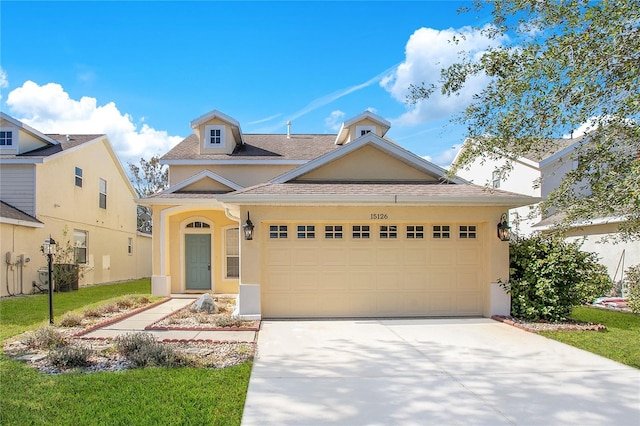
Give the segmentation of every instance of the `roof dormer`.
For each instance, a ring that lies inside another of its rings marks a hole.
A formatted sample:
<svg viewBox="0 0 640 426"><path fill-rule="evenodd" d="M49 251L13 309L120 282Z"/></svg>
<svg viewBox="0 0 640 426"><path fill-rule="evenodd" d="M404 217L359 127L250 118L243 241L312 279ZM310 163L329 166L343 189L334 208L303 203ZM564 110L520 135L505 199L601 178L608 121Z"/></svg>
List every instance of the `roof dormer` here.
<svg viewBox="0 0 640 426"><path fill-rule="evenodd" d="M60 144L49 136L43 134L18 120L0 111L0 155L17 155L25 153L48 146Z"/></svg>
<svg viewBox="0 0 640 426"><path fill-rule="evenodd" d="M350 142L368 133L372 133L380 137L384 137L384 136L391 126L390 122L375 114L369 111L366 111L342 123L335 142L336 145L342 145Z"/></svg>
<svg viewBox="0 0 640 426"><path fill-rule="evenodd" d="M244 143L242 133L239 122L231 117L216 110L213 110L192 121L191 126L200 142L200 154L231 154L234 150L236 146Z"/></svg>

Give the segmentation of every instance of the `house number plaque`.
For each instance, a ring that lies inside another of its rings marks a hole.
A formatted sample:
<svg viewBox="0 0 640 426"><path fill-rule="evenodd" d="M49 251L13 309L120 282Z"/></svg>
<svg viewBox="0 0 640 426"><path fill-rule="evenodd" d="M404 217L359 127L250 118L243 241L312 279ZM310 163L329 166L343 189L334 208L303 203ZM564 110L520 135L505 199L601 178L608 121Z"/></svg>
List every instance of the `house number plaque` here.
<svg viewBox="0 0 640 426"><path fill-rule="evenodd" d="M370 219L375 220L386 220L389 218L387 213L371 213L370 215Z"/></svg>

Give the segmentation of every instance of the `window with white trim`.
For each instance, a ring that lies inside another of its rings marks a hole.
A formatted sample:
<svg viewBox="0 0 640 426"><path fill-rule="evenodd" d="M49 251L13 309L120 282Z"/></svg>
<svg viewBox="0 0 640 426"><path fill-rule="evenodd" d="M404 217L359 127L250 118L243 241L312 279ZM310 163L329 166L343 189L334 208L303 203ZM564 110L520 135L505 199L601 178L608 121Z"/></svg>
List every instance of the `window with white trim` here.
<svg viewBox="0 0 640 426"><path fill-rule="evenodd" d="M342 239L343 237L343 226L341 225L326 225L325 228L325 239Z"/></svg>
<svg viewBox="0 0 640 426"><path fill-rule="evenodd" d="M379 229L379 233L380 239L396 239L397 237L397 226L395 225L380 225Z"/></svg>
<svg viewBox="0 0 640 426"><path fill-rule="evenodd" d="M501 179L500 174L501 173L497 170L494 170L492 173L492 187L498 189L496 188L500 188Z"/></svg>
<svg viewBox="0 0 640 426"><path fill-rule="evenodd" d="M14 132L11 130L0 130L0 149L5 148L14 148Z"/></svg>
<svg viewBox="0 0 640 426"><path fill-rule="evenodd" d="M81 230L74 230L74 262L77 264L87 264L87 249L88 235L87 231Z"/></svg>
<svg viewBox="0 0 640 426"><path fill-rule="evenodd" d="M287 225L270 225L269 230L269 238L272 239L286 239L288 236L288 229Z"/></svg>
<svg viewBox="0 0 640 426"><path fill-rule="evenodd" d="M300 239L314 239L315 237L315 226L313 225L298 225L297 228L297 238Z"/></svg>
<svg viewBox="0 0 640 426"><path fill-rule="evenodd" d="M355 239L369 239L370 237L370 226L368 225L353 225L352 228L352 238Z"/></svg>
<svg viewBox="0 0 640 426"><path fill-rule="evenodd" d="M239 278L239 228L230 228L225 230L225 247L226 267L225 278Z"/></svg>
<svg viewBox="0 0 640 426"><path fill-rule="evenodd" d="M128 255L133 255L133 238L129 237L128 239L128 243L127 250Z"/></svg>
<svg viewBox="0 0 640 426"><path fill-rule="evenodd" d="M83 185L83 171L81 168L77 167L75 167L75 186L80 187L84 186Z"/></svg>
<svg viewBox="0 0 640 426"><path fill-rule="evenodd" d="M476 239L477 235L477 229L475 225L460 225L459 228L459 238L462 239Z"/></svg>
<svg viewBox="0 0 640 426"><path fill-rule="evenodd" d="M436 239L449 239L450 237L450 226L448 225L433 225L432 229L433 231L433 238Z"/></svg>
<svg viewBox="0 0 640 426"><path fill-rule="evenodd" d="M195 221L186 225L186 228L203 229L211 228L210 227L210 225L204 222L199 221Z"/></svg>
<svg viewBox="0 0 640 426"><path fill-rule="evenodd" d="M423 239L424 237L424 226L420 225L407 225L406 228L406 235L407 239Z"/></svg>
<svg viewBox="0 0 640 426"><path fill-rule="evenodd" d="M103 209L107 209L107 181L103 179L99 179L99 207Z"/></svg>
<svg viewBox="0 0 640 426"><path fill-rule="evenodd" d="M206 125L205 128L205 146L212 147L220 147L224 145L225 139L226 129L224 125Z"/></svg>
<svg viewBox="0 0 640 426"><path fill-rule="evenodd" d="M374 126L356 126L356 138L360 137L368 133L373 133L375 134L376 127Z"/></svg>

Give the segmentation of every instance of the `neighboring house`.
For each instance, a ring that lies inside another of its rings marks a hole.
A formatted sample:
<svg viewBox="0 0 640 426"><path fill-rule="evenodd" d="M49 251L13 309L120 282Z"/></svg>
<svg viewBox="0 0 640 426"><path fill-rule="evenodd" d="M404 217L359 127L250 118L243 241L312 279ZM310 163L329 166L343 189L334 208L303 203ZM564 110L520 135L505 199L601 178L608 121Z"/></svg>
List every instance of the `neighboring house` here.
<svg viewBox="0 0 640 426"><path fill-rule="evenodd" d="M215 110L191 122L194 133L160 159L169 166L170 188L138 202L153 207L153 293L159 295L196 292L239 293L238 315L245 318L324 317L475 316L509 312L508 300L496 281L508 279L508 244L497 237L497 223L507 209L537 201L530 197L500 190L490 193L457 177L447 181L444 170L384 138L391 123L368 111L343 123L338 135L286 134L244 134L238 121Z"/></svg>
<svg viewBox="0 0 640 426"><path fill-rule="evenodd" d="M459 171L458 175L474 183L493 188L499 188L518 193L545 198L561 183L565 174L577 167L576 149L587 140L585 136L573 139L558 139L549 144L549 150L521 157L511 162L512 169L507 179L502 181L497 178L496 170L506 164L508 160L498 161L477 159L474 163ZM581 240L582 250L598 254L601 263L606 266L611 277L617 281L621 278L624 268L636 264L640 264L640 242L622 242L614 243L609 237L616 237L618 224L625 219L617 217L606 217L574 224L568 231L567 240L572 241ZM556 213L543 218L539 213L532 217L528 217L532 206L526 206L510 210L510 222L520 236L529 236L532 232L549 230L563 219L562 213ZM458 155L471 143L467 141Z"/></svg>
<svg viewBox="0 0 640 426"><path fill-rule="evenodd" d="M0 247L2 258L0 280L2 297L11 294L32 293L35 288L32 283L42 286L44 279L38 271L47 265L46 259L40 250L45 239L51 235L61 248L66 244L73 247L70 251L74 261L78 263L81 275L80 286L151 276L151 238L147 235L139 234L136 229L136 194L106 135L46 135L5 114L0 112Z"/></svg>

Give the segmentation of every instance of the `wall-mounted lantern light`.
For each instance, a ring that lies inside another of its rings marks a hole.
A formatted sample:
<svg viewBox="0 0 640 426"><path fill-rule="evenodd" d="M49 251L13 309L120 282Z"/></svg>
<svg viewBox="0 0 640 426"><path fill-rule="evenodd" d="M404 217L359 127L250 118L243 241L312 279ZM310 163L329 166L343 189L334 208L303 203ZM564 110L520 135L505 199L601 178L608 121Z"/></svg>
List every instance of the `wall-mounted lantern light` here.
<svg viewBox="0 0 640 426"><path fill-rule="evenodd" d="M254 226L250 219L250 216L248 211L247 214L247 219L244 225L242 226L245 240L252 240L253 238Z"/></svg>
<svg viewBox="0 0 640 426"><path fill-rule="evenodd" d="M49 282L48 290L49 312L49 323L54 325L53 302L53 273L52 269L53 265L53 257L56 253L57 246L55 240L50 236L44 241L42 249L43 253L47 256L48 264L48 284Z"/></svg>
<svg viewBox="0 0 640 426"><path fill-rule="evenodd" d="M497 232L498 238L502 241L509 241L510 239L510 228L507 221L507 215L508 214L504 213L501 216L500 221L497 225Z"/></svg>

